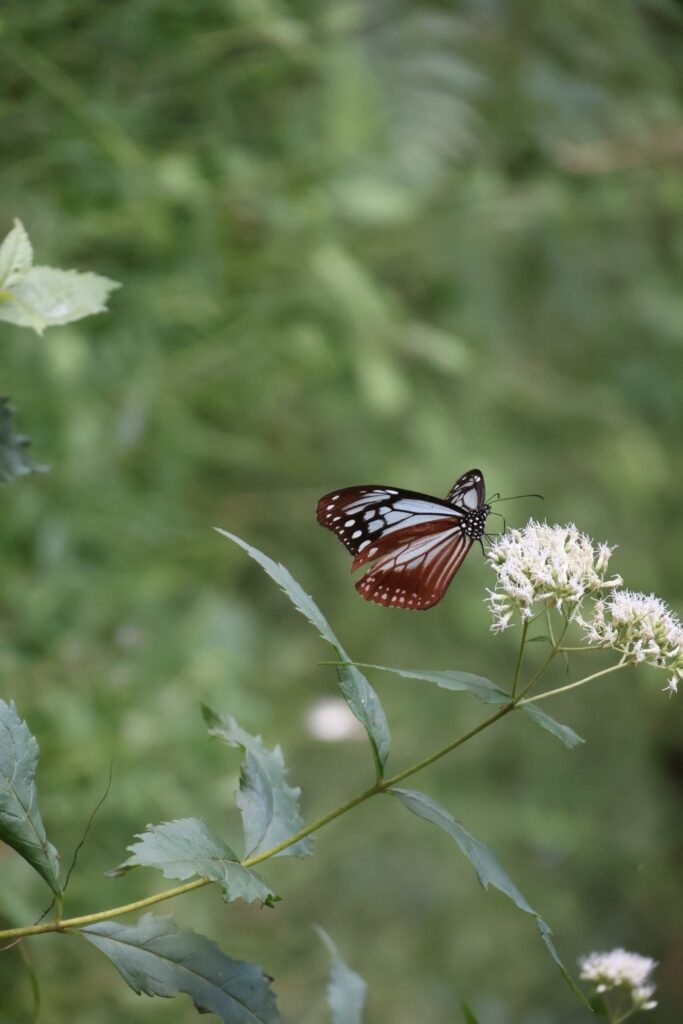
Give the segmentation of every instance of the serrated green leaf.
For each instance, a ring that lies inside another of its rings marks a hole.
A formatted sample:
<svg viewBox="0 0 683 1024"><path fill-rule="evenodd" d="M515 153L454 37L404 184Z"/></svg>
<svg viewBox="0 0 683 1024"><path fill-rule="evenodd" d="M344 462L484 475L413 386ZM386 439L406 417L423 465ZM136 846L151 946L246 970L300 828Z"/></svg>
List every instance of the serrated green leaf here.
<svg viewBox="0 0 683 1024"><path fill-rule="evenodd" d="M17 433L15 427L13 418L15 410L6 397L0 397L0 482L10 482L13 478L36 472L45 472L45 467L34 465L28 457L27 450L30 440L27 436Z"/></svg>
<svg viewBox="0 0 683 1024"><path fill-rule="evenodd" d="M5 238L0 246L0 292L9 289L28 271L32 264L33 256L32 248L26 231L23 225L18 219L14 219L14 227Z"/></svg>
<svg viewBox="0 0 683 1024"><path fill-rule="evenodd" d="M288 774L279 744L272 750L267 749L259 736L252 736L242 729L231 716L218 714L203 704L203 714L211 735L220 738L230 746L242 748L245 755L241 768L240 787L236 801L242 817L245 841L245 857L254 856L273 848L302 829L304 825L299 809L300 787L289 787L286 779ZM281 851L277 856L307 857L313 852L313 841L309 836Z"/></svg>
<svg viewBox="0 0 683 1024"><path fill-rule="evenodd" d="M178 930L169 917L147 914L132 926L106 921L79 929L81 934L109 958L129 986L138 994L153 996L172 997L180 993L189 995L199 1013L213 1013L225 1024L278 1024L280 1017L268 978L260 967L243 961L233 960L221 951L215 943L190 930Z"/></svg>
<svg viewBox="0 0 683 1024"><path fill-rule="evenodd" d="M13 702L8 704L0 699L0 839L22 856L44 879L56 895L61 895L57 850L47 841L43 823L37 804L35 778L39 753L38 743L25 722L18 715Z"/></svg>
<svg viewBox="0 0 683 1024"><path fill-rule="evenodd" d="M367 995L367 985L363 978L349 967L341 957L334 942L321 927L316 926L316 931L327 948L331 961L330 977L327 990L327 999L332 1015L333 1024L362 1024L363 1011Z"/></svg>
<svg viewBox="0 0 683 1024"><path fill-rule="evenodd" d="M0 304L0 319L17 325L30 327L40 334L48 327L66 324L107 310L106 301L110 293L121 285L94 273L35 266L25 272L10 289L4 289L7 296Z"/></svg>
<svg viewBox="0 0 683 1024"><path fill-rule="evenodd" d="M406 678L412 678L431 682L444 689L454 691L468 691L486 704L501 705L511 703L512 697L489 679L468 673L449 670L442 671L420 670L407 670L377 665L364 664L360 667L390 672ZM561 740L569 750L584 741L573 729L558 722L530 702L518 704L518 710L523 712L537 724Z"/></svg>
<svg viewBox="0 0 683 1024"><path fill-rule="evenodd" d="M387 719L378 696L364 675L350 659L322 613L313 600L294 579L286 568L230 532L217 527L217 532L237 544L251 556L282 589L297 609L318 631L321 637L333 646L340 660L350 664L337 667L338 682L342 693L351 711L367 732L373 751L378 777L382 777L390 749L390 737Z"/></svg>
<svg viewBox="0 0 683 1024"><path fill-rule="evenodd" d="M547 731L561 740L565 747L571 749L585 742L584 739L568 726L558 722L531 702L519 705L519 710L522 710L530 718Z"/></svg>
<svg viewBox="0 0 683 1024"><path fill-rule="evenodd" d="M530 905L510 878L488 847L466 830L462 824L446 809L430 797L418 791L391 788L388 792L397 797L406 808L418 816L438 826L454 840L462 852L470 861L482 886L486 889L492 886L509 897L518 908L534 917L537 927L546 946L568 984L583 1003L587 1005L586 1001L560 959L551 937L552 933L550 927Z"/></svg>
<svg viewBox="0 0 683 1024"><path fill-rule="evenodd" d="M166 878L182 881L197 877L209 878L221 885L226 903L240 898L248 903L259 901L269 906L278 898L257 873L241 865L236 854L199 819L186 818L147 827L146 831L136 837L139 841L128 846L131 856L108 874L112 877L118 877L138 866L158 868Z"/></svg>
<svg viewBox="0 0 683 1024"><path fill-rule="evenodd" d="M461 1003L461 1007L466 1024L479 1024L478 1020L472 1010L466 1002Z"/></svg>

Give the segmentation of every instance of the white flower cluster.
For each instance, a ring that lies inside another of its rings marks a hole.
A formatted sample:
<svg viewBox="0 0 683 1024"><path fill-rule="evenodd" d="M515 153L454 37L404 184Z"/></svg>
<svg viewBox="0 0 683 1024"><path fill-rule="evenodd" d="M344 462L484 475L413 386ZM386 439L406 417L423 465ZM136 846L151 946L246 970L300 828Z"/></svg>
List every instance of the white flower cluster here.
<svg viewBox="0 0 683 1024"><path fill-rule="evenodd" d="M630 663L644 662L653 666L667 669L673 673L666 688L671 692L676 692L679 679L683 679L683 628L677 616L658 597L617 589L609 598L595 602L592 618L588 621L578 620L584 628L586 641L591 645L611 648L621 653L624 661Z"/></svg>
<svg viewBox="0 0 683 1024"><path fill-rule="evenodd" d="M607 953L592 953L580 959L580 978L595 983L597 993L601 994L618 987L627 988L633 1001L633 1009L647 1010L655 1008L657 1003L652 1000L656 987L651 983L650 976L657 964L650 958L618 948Z"/></svg>
<svg viewBox="0 0 683 1024"><path fill-rule="evenodd" d="M512 530L502 535L489 550L488 559L497 576L496 586L488 598L494 620L492 630L499 631L508 627L516 608L524 619L532 618L538 604L550 604L570 614L578 608L585 597L621 585L620 576L605 580L607 568L613 549L605 544L594 545L588 536L579 532L573 524L549 526L532 520L522 530Z"/></svg>

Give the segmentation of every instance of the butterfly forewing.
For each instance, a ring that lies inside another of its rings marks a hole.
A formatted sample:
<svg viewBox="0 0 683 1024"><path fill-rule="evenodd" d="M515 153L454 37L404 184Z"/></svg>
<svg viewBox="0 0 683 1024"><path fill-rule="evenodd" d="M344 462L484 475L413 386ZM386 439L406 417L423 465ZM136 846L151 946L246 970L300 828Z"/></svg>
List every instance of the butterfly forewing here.
<svg viewBox="0 0 683 1024"><path fill-rule="evenodd" d="M482 473L475 469L461 476L452 487L445 499L450 504L468 511L481 507L485 502L485 487Z"/></svg>
<svg viewBox="0 0 683 1024"><path fill-rule="evenodd" d="M326 495L318 501L317 514L318 522L336 534L354 556L352 570L374 560L375 564L357 583L356 587L365 599L384 605L414 609L426 609L439 601L476 537L481 535L488 508L485 504L484 480L480 470L471 470L459 478L444 500L417 492L379 485L366 485L341 489Z"/></svg>
<svg viewBox="0 0 683 1024"><path fill-rule="evenodd" d="M443 500L416 492L376 485L345 488L324 496L318 501L317 512L318 522L336 534L352 554L357 555L364 552L382 538L426 524L443 524L446 519L461 518L462 513Z"/></svg>

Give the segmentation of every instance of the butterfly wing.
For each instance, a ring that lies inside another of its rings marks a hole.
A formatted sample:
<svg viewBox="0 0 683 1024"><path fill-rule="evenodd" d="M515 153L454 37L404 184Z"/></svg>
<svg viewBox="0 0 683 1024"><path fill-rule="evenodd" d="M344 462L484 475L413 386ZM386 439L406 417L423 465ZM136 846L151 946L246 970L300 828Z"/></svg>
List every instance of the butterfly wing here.
<svg viewBox="0 0 683 1024"><path fill-rule="evenodd" d="M480 507L485 503L485 487L483 475L479 469L473 469L460 476L447 495L445 501L465 511L471 511Z"/></svg>
<svg viewBox="0 0 683 1024"><path fill-rule="evenodd" d="M450 524L433 526L431 532L392 545L391 549L383 557L373 556L379 560L356 584L356 588L365 599L386 606L397 607L419 610L430 608L441 599L472 544L472 539L464 533L459 521L451 519Z"/></svg>
<svg viewBox="0 0 683 1024"><path fill-rule="evenodd" d="M356 557L355 568L374 557L378 557L396 543L404 542L409 538L462 517L463 513L446 502L421 493L377 485L362 485L343 489L323 496L318 502L317 517L319 523L334 532L351 553ZM374 548L373 556L368 554Z"/></svg>

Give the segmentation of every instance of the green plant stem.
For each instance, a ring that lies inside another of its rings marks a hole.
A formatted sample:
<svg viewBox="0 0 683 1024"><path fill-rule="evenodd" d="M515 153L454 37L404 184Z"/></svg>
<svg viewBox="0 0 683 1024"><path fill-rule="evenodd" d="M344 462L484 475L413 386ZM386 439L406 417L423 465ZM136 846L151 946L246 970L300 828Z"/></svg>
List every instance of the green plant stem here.
<svg viewBox="0 0 683 1024"><path fill-rule="evenodd" d="M560 651L560 646L570 623L566 620L564 626L561 632L546 658L540 667L531 677L524 686L521 691L515 702L516 705L523 703L522 699L536 683L553 661Z"/></svg>
<svg viewBox="0 0 683 1024"><path fill-rule="evenodd" d="M552 626L550 605L546 604L545 613L546 617L549 635L551 642L552 646L555 647L556 643Z"/></svg>
<svg viewBox="0 0 683 1024"><path fill-rule="evenodd" d="M484 721L428 757L414 764L405 770L374 785L270 849L241 862L243 867L251 867L276 855L375 795L386 791L400 782L443 757L515 709L515 703L505 705ZM147 908L156 904L213 883L211 879L201 878L137 901L92 914L0 931L0 940L10 940L27 936L66 931L83 927Z"/></svg>
<svg viewBox="0 0 683 1024"><path fill-rule="evenodd" d="M28 976L33 1002L33 1012L32 1016L33 1024L37 1024L40 1015L41 1001L40 986L28 953L23 942L19 946L19 953L24 963Z"/></svg>
<svg viewBox="0 0 683 1024"><path fill-rule="evenodd" d="M529 703L534 703L581 686L593 680L611 673L626 666L627 662L621 661L616 664L567 685L524 699L517 700L517 707Z"/></svg>
<svg viewBox="0 0 683 1024"><path fill-rule="evenodd" d="M524 620L522 630L517 660L514 675L511 696L514 698L516 694L523 661L525 645L529 626L528 620Z"/></svg>

